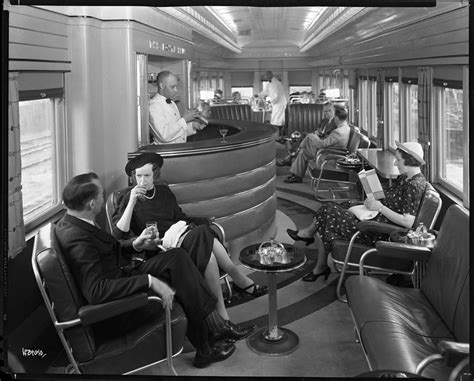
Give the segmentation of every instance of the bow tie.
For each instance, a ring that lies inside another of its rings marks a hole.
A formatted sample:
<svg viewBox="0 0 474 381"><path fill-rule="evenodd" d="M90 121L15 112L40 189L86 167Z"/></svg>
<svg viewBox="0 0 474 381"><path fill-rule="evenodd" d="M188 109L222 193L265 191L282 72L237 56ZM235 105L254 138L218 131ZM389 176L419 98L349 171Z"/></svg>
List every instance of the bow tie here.
<svg viewBox="0 0 474 381"><path fill-rule="evenodd" d="M167 98L166 101L167 104L171 104L172 102L173 101L169 98Z"/></svg>

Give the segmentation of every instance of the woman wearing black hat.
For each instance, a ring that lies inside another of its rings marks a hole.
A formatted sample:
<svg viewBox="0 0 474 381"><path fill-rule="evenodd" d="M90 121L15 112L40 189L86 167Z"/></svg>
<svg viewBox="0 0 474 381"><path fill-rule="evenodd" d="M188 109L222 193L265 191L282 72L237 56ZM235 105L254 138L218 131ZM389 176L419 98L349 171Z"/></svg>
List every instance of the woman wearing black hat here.
<svg viewBox="0 0 474 381"><path fill-rule="evenodd" d="M154 182L160 177L160 169L164 162L160 155L153 153L146 153L129 160L124 171L135 179L137 184L123 197L114 219L115 224L113 234L119 239L127 239L132 234L143 231L147 221L156 221L160 237L175 223L182 220L190 222L179 206L175 197L167 185L155 185ZM195 225L191 224L180 243L180 247L187 250L199 270L218 299L217 311L227 321L229 317L225 307L220 283L218 266L231 276L238 291L244 292L255 297L265 294L267 288L256 284L249 278L231 261L224 246L220 243L212 229L205 225Z"/></svg>

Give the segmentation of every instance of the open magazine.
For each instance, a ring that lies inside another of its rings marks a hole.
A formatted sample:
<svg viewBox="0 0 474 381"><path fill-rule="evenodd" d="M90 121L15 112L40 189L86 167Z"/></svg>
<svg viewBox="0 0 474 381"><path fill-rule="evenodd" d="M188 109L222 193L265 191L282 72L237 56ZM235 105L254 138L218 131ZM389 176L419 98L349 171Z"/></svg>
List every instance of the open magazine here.
<svg viewBox="0 0 474 381"><path fill-rule="evenodd" d="M385 196L382 186L378 177L376 173L375 169L367 170L362 169L358 174L361 183L366 194L373 194L374 198L378 200L384 198Z"/></svg>

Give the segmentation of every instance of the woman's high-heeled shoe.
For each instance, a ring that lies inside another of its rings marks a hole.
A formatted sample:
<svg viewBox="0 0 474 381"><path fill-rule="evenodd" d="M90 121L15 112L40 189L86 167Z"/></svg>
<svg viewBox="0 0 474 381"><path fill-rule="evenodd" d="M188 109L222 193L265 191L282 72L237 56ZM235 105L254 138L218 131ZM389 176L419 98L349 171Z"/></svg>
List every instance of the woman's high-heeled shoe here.
<svg viewBox="0 0 474 381"><path fill-rule="evenodd" d="M311 244L315 241L315 238L313 237L301 237L297 235L298 231L287 229L287 232L290 237L295 241L302 241L306 242L306 246L310 245Z"/></svg>
<svg viewBox="0 0 474 381"><path fill-rule="evenodd" d="M254 297L258 297L263 295L267 293L268 289L268 287L267 286L263 286L253 283L250 285L244 288L242 288L233 283L233 287L235 291L241 293L245 293ZM250 289L253 288L252 292L247 291Z"/></svg>
<svg viewBox="0 0 474 381"><path fill-rule="evenodd" d="M323 271L321 272L316 274L312 272L307 274L306 275L302 277L302 280L306 282L313 282L317 280L319 276L324 276L324 279L327 280L331 272L330 268L328 267Z"/></svg>

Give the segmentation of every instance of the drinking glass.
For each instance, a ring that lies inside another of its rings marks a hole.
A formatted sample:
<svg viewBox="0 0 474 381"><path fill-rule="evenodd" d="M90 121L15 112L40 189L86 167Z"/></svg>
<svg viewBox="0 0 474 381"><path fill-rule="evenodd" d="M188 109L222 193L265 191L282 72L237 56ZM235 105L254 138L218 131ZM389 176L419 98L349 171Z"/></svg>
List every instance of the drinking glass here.
<svg viewBox="0 0 474 381"><path fill-rule="evenodd" d="M221 143L226 143L227 141L225 140L225 136L226 136L228 132L228 128L222 128L224 127L220 128L219 129L219 133L221 134L222 138Z"/></svg>
<svg viewBox="0 0 474 381"><path fill-rule="evenodd" d="M151 239L155 239L158 235L157 222L155 221L148 221L150 222L146 222L146 229L149 234L151 234Z"/></svg>

